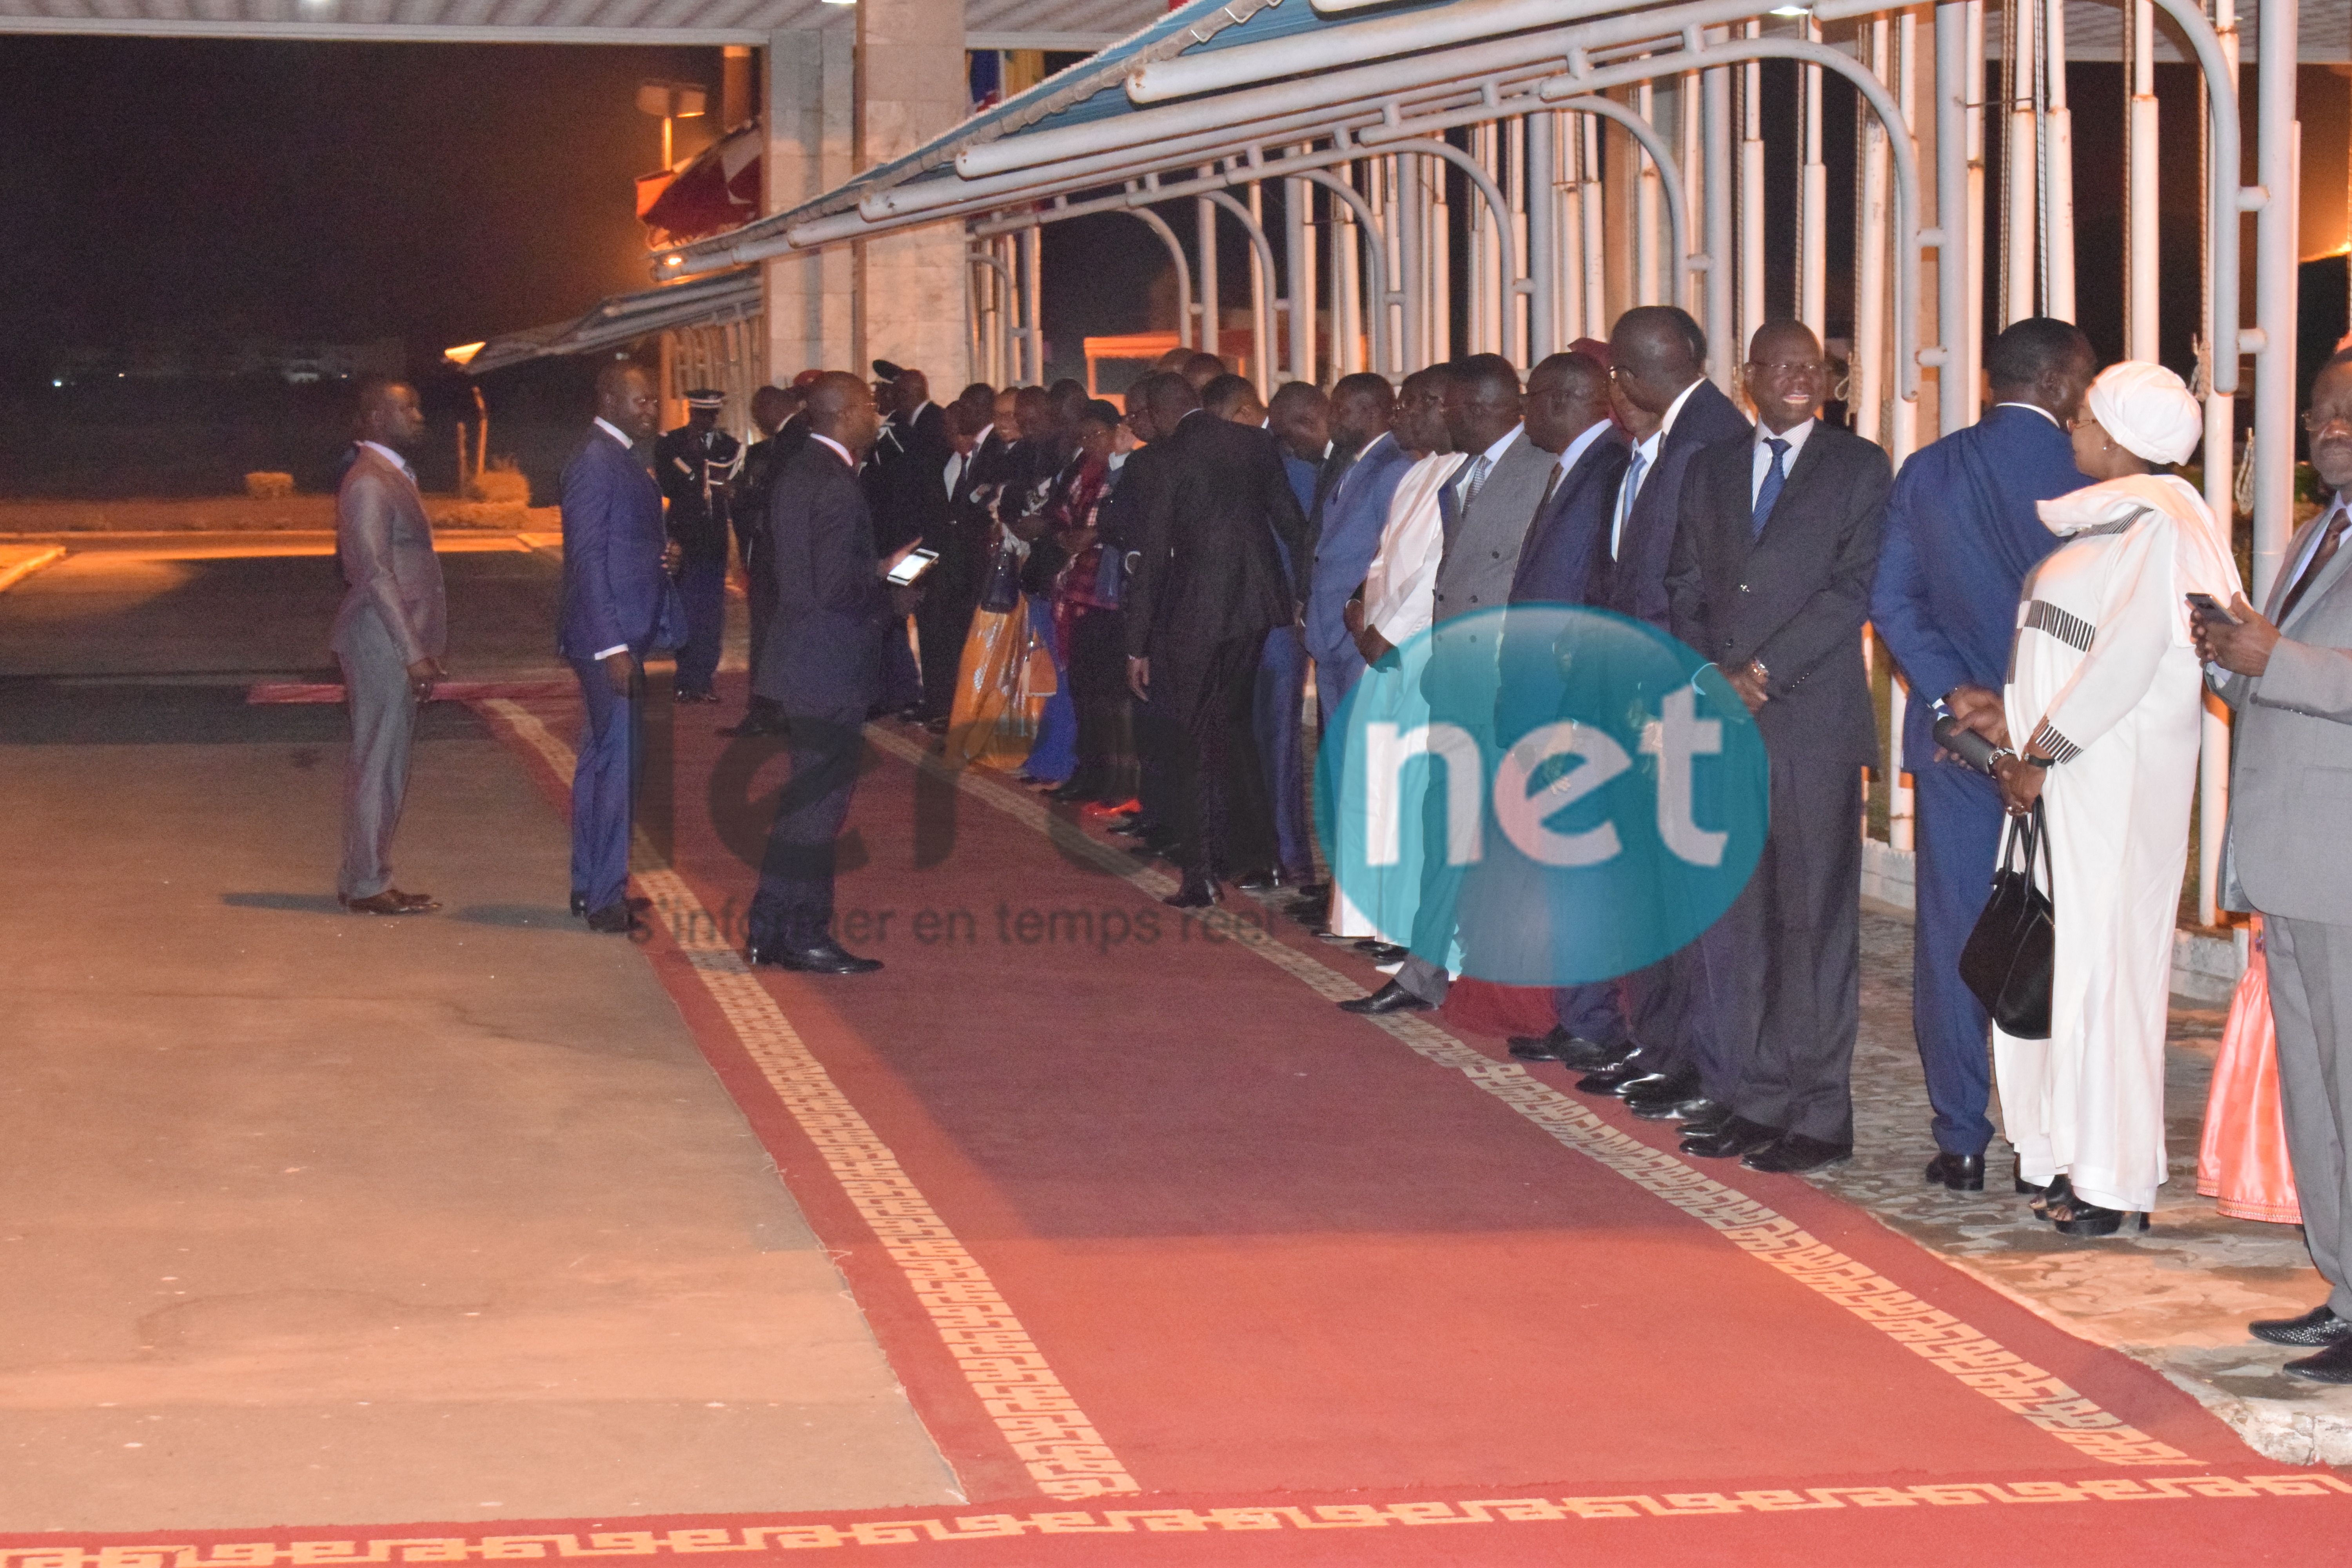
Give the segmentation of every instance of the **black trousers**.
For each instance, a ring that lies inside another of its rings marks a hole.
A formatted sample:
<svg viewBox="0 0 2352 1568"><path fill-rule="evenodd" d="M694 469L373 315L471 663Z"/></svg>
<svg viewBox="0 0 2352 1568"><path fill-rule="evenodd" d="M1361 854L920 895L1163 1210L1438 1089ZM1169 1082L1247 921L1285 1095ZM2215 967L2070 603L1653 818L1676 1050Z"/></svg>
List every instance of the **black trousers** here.
<svg viewBox="0 0 2352 1568"><path fill-rule="evenodd" d="M1842 760L1775 756L1770 762L1770 800L1767 844L1745 890L1698 946L1711 976L1733 1110L1751 1121L1844 1146L1853 1141L1850 1072L1858 1029L1862 781L1859 766Z"/></svg>
<svg viewBox="0 0 2352 1568"><path fill-rule="evenodd" d="M864 751L863 707L786 715L791 771L762 858L759 886L749 913L749 934L753 944L765 947L805 947L827 936L834 916L834 889L837 840L848 813Z"/></svg>
<svg viewBox="0 0 2352 1568"><path fill-rule="evenodd" d="M736 527L739 553L745 575L749 620L749 668L755 681L761 668L770 625L774 617L777 595L772 578L759 552L757 531L739 522ZM775 705L753 693L747 705L751 712L772 711Z"/></svg>
<svg viewBox="0 0 2352 1568"><path fill-rule="evenodd" d="M924 593L914 616L918 633L924 713L927 719L943 719L950 716L961 658L976 609L984 573L967 558L969 551L952 539L942 547L940 558L923 580Z"/></svg>
<svg viewBox="0 0 2352 1568"><path fill-rule="evenodd" d="M1121 802L1136 795L1137 764L1129 713L1131 699L1127 682L1124 621L1118 610L1080 609L1072 622L1067 677L1076 720L1076 782L1082 783L1093 799L1106 803Z"/></svg>
<svg viewBox="0 0 2352 1568"><path fill-rule="evenodd" d="M1213 645L1203 656L1153 657L1150 686L1157 696L1167 679L1173 734L1172 791L1178 842L1174 858L1189 871L1219 876L1272 866L1276 856L1270 799L1259 757L1254 721L1256 677L1265 638L1263 631Z"/></svg>

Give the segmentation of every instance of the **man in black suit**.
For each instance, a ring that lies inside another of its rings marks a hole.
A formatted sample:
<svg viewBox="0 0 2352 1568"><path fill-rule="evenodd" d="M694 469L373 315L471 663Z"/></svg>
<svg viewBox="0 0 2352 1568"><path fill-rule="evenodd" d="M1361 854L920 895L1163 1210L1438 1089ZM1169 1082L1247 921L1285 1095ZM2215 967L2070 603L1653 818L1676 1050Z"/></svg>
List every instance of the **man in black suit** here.
<svg viewBox="0 0 2352 1568"><path fill-rule="evenodd" d="M1716 444L1694 458L1685 479L1667 584L1674 633L1709 658L1754 714L1769 754L1770 799L1766 846L1734 907L1700 941L1722 985L1717 1019L1730 1071L1704 1088L1727 1113L1696 1115L1683 1151L1706 1157L1744 1156L1749 1169L1784 1173L1811 1170L1848 1157L1853 1139L1849 1073L1858 1027L1861 772L1875 760L1874 716L1861 647L1892 468L1883 448L1817 418L1831 379L1819 341L1801 324L1783 321L1759 328L1751 343L1747 375L1761 420L1752 437Z"/></svg>
<svg viewBox="0 0 2352 1568"><path fill-rule="evenodd" d="M1729 399L1704 377L1707 342L1694 318L1674 307L1654 306L1631 309L1619 318L1609 342L1614 391L1640 421L1657 425L1633 444L1602 553L1595 559L1586 601L1667 630L1670 616L1664 584L1685 470L1696 453L1716 442L1746 437L1751 427ZM1578 1089L1680 1105L1699 1098L1700 1084L1722 1056L1712 1012L1717 984L1696 945L1622 978L1630 1051L1578 1081Z"/></svg>
<svg viewBox="0 0 2352 1568"><path fill-rule="evenodd" d="M805 391L765 385L752 395L750 408L755 425L766 437L747 449L731 500L730 512L744 576L749 612L750 667L758 669L774 605L773 591L761 550L773 487L781 466L806 442L805 422L795 420ZM718 731L726 737L781 733L782 724L771 702L752 693L742 722Z"/></svg>
<svg viewBox="0 0 2352 1568"><path fill-rule="evenodd" d="M1169 451L1164 477L1142 518L1135 570L1125 601L1130 687L1138 698L1157 703L1178 735L1176 802L1181 815L1177 857L1185 872L1182 887L1168 902L1181 909L1217 903L1221 876L1235 868L1270 865L1276 848L1251 724L1257 668L1268 630L1294 621L1297 608L1276 542L1296 560L1305 549L1305 520L1271 435L1195 408L1187 413L1171 394L1154 411Z"/></svg>
<svg viewBox="0 0 2352 1568"><path fill-rule="evenodd" d="M1572 351L1548 357L1528 376L1525 416L1529 440L1554 457L1554 470L1531 523L1509 588L1510 604L1585 605L1613 517L1631 445L1611 416L1609 372L1601 360ZM1606 981L1554 989L1555 1026L1542 1037L1513 1037L1510 1052L1520 1059L1559 1062L1586 1072L1624 1055L1626 1031L1616 982Z"/></svg>
<svg viewBox="0 0 2352 1568"><path fill-rule="evenodd" d="M951 454L943 469L949 501L934 530L921 542L939 552L939 560L923 577L921 601L916 612L927 725L936 733L944 733L950 715L962 652L977 606L993 541L994 500L1004 480L1011 441L993 423L994 391L982 383L966 387L951 411L969 436L951 439ZM971 444L969 452L960 450L965 438Z"/></svg>
<svg viewBox="0 0 2352 1568"><path fill-rule="evenodd" d="M888 416L861 471L879 552L889 555L943 531L949 505L944 471L953 452L946 432L944 411L930 401L925 373L877 360L873 367L887 397L877 406ZM900 616L879 654L884 662L877 702L885 711L908 713L923 704L922 679Z"/></svg>
<svg viewBox="0 0 2352 1568"><path fill-rule="evenodd" d="M1129 428L1145 444L1129 455L1110 500L1105 534L1122 549L1129 579L1139 557L1144 521L1167 476L1172 447L1168 438L1176 424L1200 405L1192 384L1177 371L1155 371L1138 381L1127 394ZM1139 700L1130 711L1139 766L1138 809L1133 817L1112 826L1111 832L1139 840L1134 853L1149 858L1174 847L1181 814L1174 801L1181 737L1168 721L1164 705Z"/></svg>
<svg viewBox="0 0 2352 1568"><path fill-rule="evenodd" d="M862 750L862 730L881 670L882 647L898 607L882 574L906 549L887 559L877 555L871 516L856 474L880 429L880 416L866 384L848 373L827 373L808 390L808 441L780 470L772 496L766 551L775 589L775 613L753 687L775 703L789 731L792 773L763 858L759 888L749 912L751 963L808 973L846 975L877 969L879 962L849 955L832 938L835 840L846 817Z"/></svg>

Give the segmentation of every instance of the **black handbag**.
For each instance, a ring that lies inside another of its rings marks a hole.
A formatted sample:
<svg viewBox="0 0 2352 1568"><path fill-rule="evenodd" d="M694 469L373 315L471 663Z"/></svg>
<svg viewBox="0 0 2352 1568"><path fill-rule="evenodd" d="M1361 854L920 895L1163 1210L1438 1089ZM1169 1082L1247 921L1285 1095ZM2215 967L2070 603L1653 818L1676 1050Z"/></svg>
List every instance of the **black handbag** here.
<svg viewBox="0 0 2352 1568"><path fill-rule="evenodd" d="M1995 873L1987 903L1958 961L1960 976L2003 1032L2021 1040L2050 1037L2054 950L2053 879L2042 803L2037 799L2029 816L2011 819L2000 865ZM2042 885L2036 885L2034 866L2040 858Z"/></svg>

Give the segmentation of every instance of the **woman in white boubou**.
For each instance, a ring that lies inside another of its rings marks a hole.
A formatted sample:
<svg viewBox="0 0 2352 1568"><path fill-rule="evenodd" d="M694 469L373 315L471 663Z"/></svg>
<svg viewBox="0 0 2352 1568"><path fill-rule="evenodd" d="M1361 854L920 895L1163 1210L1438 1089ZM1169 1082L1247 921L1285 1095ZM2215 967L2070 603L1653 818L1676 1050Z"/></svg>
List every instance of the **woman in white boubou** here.
<svg viewBox="0 0 2352 1568"><path fill-rule="evenodd" d="M2185 596L2200 593L2228 605L2242 589L2225 531L2191 485L2152 469L2187 459L2202 436L2202 410L2177 374L2154 364L2128 361L2110 367L2094 382L2073 435L2078 468L2100 482L2038 505L2042 522L2066 541L2026 580L2004 701L2010 734L2028 739L1995 763L2011 813L2043 803L2051 847L2056 945L2050 1038L2025 1041L1994 1030L1995 1068L2004 1121L2036 1212L2068 1235L2111 1236L2132 1217L2143 1227L2167 1171L2163 1116L2164 1058L2171 956L2197 768L2203 686Z"/></svg>

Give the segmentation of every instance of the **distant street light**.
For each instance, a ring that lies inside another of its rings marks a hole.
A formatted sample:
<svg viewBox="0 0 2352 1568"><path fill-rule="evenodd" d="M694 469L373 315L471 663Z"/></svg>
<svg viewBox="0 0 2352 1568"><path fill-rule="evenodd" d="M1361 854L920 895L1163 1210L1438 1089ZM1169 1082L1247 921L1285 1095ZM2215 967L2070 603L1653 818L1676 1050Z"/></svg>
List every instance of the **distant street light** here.
<svg viewBox="0 0 2352 1568"><path fill-rule="evenodd" d="M696 84L671 81L649 80L640 83L635 100L639 111L662 121L662 167L666 170L674 167L674 122L679 119L703 117L708 111L708 89Z"/></svg>

